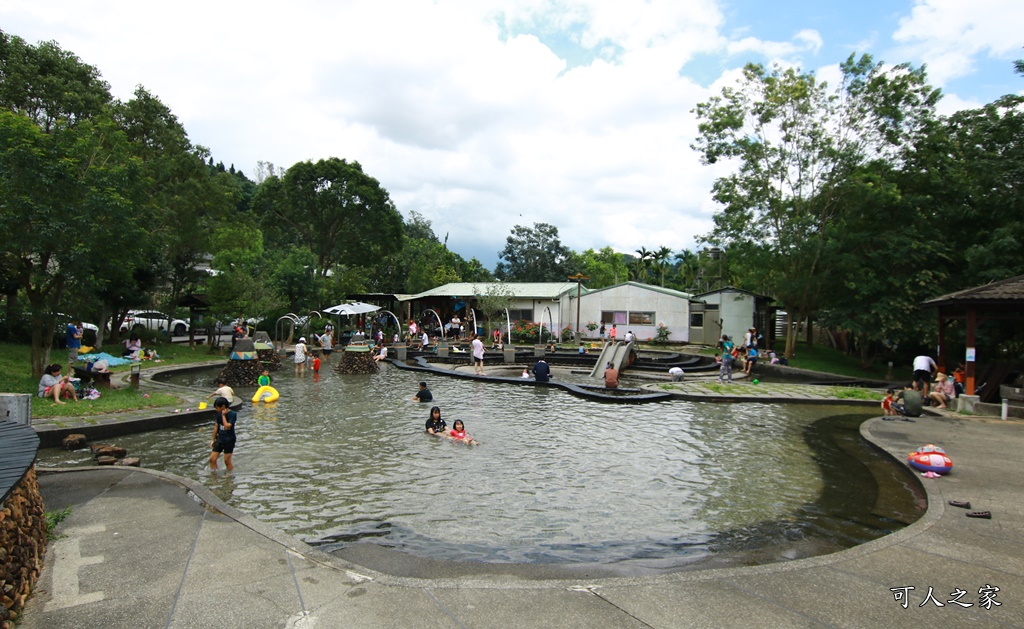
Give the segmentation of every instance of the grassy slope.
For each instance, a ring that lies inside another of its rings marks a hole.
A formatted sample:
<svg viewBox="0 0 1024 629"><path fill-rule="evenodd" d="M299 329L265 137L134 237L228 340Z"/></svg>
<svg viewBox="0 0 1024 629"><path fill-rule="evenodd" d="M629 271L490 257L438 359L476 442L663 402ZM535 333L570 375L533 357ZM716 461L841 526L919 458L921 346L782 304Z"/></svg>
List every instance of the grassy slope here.
<svg viewBox="0 0 1024 629"><path fill-rule="evenodd" d="M0 343L0 392L28 393L32 395L32 417L85 416L161 406L173 406L180 402L175 396L155 392L144 398L138 391L127 387L115 390L101 390L101 397L96 400L84 400L78 403L68 400L66 405L55 405L49 400L37 398L38 380L31 375L30 360L30 349L28 345ZM186 346L165 344L154 346L163 361L158 363L142 362L143 369L164 365L168 363L177 364L223 360L219 355L211 355L205 347L199 347L193 350ZM66 364L66 350L53 349L49 361ZM115 374L130 371L129 365L112 368Z"/></svg>

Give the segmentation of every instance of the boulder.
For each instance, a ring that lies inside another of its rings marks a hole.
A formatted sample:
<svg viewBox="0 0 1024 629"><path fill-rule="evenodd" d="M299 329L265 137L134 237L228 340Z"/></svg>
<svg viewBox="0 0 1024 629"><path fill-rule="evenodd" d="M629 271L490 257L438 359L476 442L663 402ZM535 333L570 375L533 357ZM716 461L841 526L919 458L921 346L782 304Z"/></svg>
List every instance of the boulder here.
<svg viewBox="0 0 1024 629"><path fill-rule="evenodd" d="M117 461L117 458L110 456L97 456L97 464L102 466L106 465L108 466L115 465Z"/></svg>
<svg viewBox="0 0 1024 629"><path fill-rule="evenodd" d="M62 441L63 447L68 450L74 450L80 448L86 444L87 439L85 435L81 434L68 434Z"/></svg>

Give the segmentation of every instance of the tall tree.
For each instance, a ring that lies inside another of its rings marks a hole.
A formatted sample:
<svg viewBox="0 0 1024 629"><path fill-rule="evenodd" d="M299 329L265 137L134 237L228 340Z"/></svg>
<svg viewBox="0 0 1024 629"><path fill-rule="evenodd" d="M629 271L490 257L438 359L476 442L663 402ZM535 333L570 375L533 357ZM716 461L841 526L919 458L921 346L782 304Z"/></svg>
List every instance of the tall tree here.
<svg viewBox="0 0 1024 629"><path fill-rule="evenodd" d="M402 218L385 190L376 179L366 174L359 163L337 158L330 158L325 160L300 162L288 169L282 177L270 176L260 185L253 203L263 218L264 232L274 247L298 244L312 251L316 260L316 271L322 278L336 265L360 266L400 249L402 245Z"/></svg>
<svg viewBox="0 0 1024 629"><path fill-rule="evenodd" d="M570 265L570 273L580 273L591 278L584 282L589 289L596 289L616 285L629 278L630 270L624 259L623 255L606 246L598 251L588 249L578 254L574 253Z"/></svg>
<svg viewBox="0 0 1024 629"><path fill-rule="evenodd" d="M829 262L824 256L832 229L846 208L845 183L856 170L873 159L898 164L930 127L939 93L927 84L924 71L905 64L887 68L867 55L857 58L852 54L840 67L843 80L834 88L799 69L746 65L739 86L724 88L722 94L696 106L700 133L693 145L706 165L723 159L734 160L736 171L715 181L712 194L723 209L714 216L715 228L706 241L749 251L750 279L768 287L791 314L785 354L792 356L796 340L792 326L802 317L811 317L818 303L819 292L829 273ZM763 251L763 258L752 255Z"/></svg>
<svg viewBox="0 0 1024 629"><path fill-rule="evenodd" d="M660 286L665 287L666 274L671 265L671 260L673 253L669 247L661 246L657 250L651 253L651 259L658 270L660 278Z"/></svg>
<svg viewBox="0 0 1024 629"><path fill-rule="evenodd" d="M0 32L0 177L0 238L4 243L4 262L29 301L32 317L32 374L41 375L51 347L56 313L64 302L69 288L90 286L96 281L97 249L111 238L118 247L118 235L107 232L125 224L125 233L131 234L141 197L139 162L130 155L126 133L111 119L109 90L96 69L50 42L34 46Z"/></svg>
<svg viewBox="0 0 1024 629"><path fill-rule="evenodd" d="M506 245L499 255L499 261L494 275L501 280L524 282L552 282L565 281L568 276L568 262L572 251L562 244L559 238L557 227L546 223L535 223L532 228L516 225L506 240Z"/></svg>

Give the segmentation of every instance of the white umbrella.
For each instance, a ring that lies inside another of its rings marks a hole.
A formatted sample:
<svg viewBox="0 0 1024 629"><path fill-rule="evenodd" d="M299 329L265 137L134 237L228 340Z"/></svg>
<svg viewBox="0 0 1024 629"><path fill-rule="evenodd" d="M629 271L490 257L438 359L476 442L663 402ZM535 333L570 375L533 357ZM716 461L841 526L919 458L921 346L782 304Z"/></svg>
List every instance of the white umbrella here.
<svg viewBox="0 0 1024 629"><path fill-rule="evenodd" d="M324 312L337 315L352 315L368 313L380 310L380 306L377 306L361 302L353 302L340 304L324 309Z"/></svg>

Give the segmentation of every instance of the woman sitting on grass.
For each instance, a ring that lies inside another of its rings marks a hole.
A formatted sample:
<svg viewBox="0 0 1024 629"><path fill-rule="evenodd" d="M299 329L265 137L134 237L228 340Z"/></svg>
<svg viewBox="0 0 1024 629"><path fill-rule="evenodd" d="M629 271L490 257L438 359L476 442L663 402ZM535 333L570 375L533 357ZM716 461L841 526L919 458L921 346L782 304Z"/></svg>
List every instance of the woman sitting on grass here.
<svg viewBox="0 0 1024 629"><path fill-rule="evenodd" d="M64 397L70 397L79 403L74 387L69 380L69 376L61 376L62 367L58 364L51 364L46 369L44 374L40 380L38 391L38 397L43 398L52 398L55 404L66 404L59 398Z"/></svg>

